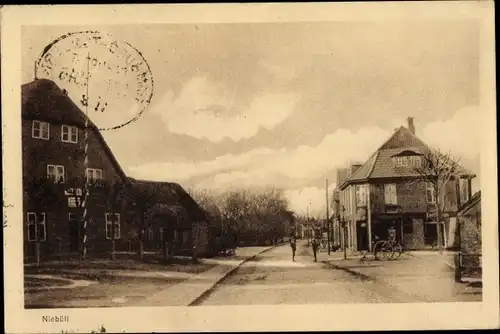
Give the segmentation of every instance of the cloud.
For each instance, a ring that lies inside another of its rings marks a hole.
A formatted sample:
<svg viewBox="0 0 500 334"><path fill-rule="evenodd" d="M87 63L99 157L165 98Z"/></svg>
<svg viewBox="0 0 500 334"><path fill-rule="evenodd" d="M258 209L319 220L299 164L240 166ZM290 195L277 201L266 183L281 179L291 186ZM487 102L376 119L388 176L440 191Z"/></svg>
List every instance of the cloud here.
<svg viewBox="0 0 500 334"><path fill-rule="evenodd" d="M306 215L308 212L310 216L321 217L326 217L326 191L325 187L321 188L315 187L306 187L299 189L292 189L285 191L285 197L289 200L290 206L296 213ZM329 184L329 201L331 204L331 195L332 191L336 186L335 182L334 183ZM330 210L329 214L331 215L332 211Z"/></svg>
<svg viewBox="0 0 500 334"><path fill-rule="evenodd" d="M227 87L212 81L205 77L194 77L183 85L180 93L176 95L171 91L166 94L160 103L155 106L152 111L160 115L168 130L173 133L184 134L199 139L207 139L214 142L221 142L225 137L237 141L255 136L261 128L271 130L290 116L298 102L299 97L293 94L281 93L264 93L254 96L250 103L244 109L238 102L235 88Z"/></svg>
<svg viewBox="0 0 500 334"><path fill-rule="evenodd" d="M130 167L128 168L133 174L143 178L147 178L153 180L168 180L182 182L194 177L204 176L219 172L228 169L230 170L245 169L253 162L264 156L270 155L273 151L270 149L262 148L252 150L241 155L234 155L230 154L217 157L213 160L189 163L183 162L170 162L148 163Z"/></svg>
<svg viewBox="0 0 500 334"><path fill-rule="evenodd" d="M438 148L446 152L450 151L452 155L468 159L478 157L480 152L481 143L481 135L482 115L481 110L477 107L468 107L460 109L450 118L446 120L440 120L430 123L423 128L420 136L417 128L417 135L429 145L433 147Z"/></svg>
<svg viewBox="0 0 500 334"><path fill-rule="evenodd" d="M364 127L356 131L342 129L327 135L317 146L300 146L294 149L279 149L259 148L236 155L230 154L220 156L212 160L193 162L160 162L137 165L129 168L130 175L138 177L159 180L176 181L188 186L218 190L225 190L236 187L259 187L271 185L284 189L293 209L304 214L310 202L311 213L323 215L325 200L325 189L313 186L318 179L326 177L334 181L336 168L341 168L354 161L364 161L391 135L391 131L377 127ZM477 109L461 109L449 120L429 123L419 131L417 126L417 135L430 145L445 150L450 150L456 155L473 159L478 158L480 135ZM474 170L477 174L480 170Z"/></svg>
<svg viewBox="0 0 500 334"><path fill-rule="evenodd" d="M255 149L241 154L220 156L213 160L188 163L166 162L148 163L130 167L130 173L138 177L149 178L157 180L170 180L185 183L190 181L190 179L197 178L197 187L222 189L237 186L265 186L271 184L281 188L287 189L303 185L336 169L343 166L353 160L365 160L388 135L387 131L376 127L362 128L358 131L340 130L328 135L316 146L300 146L294 149L284 149L274 150L267 148Z"/></svg>

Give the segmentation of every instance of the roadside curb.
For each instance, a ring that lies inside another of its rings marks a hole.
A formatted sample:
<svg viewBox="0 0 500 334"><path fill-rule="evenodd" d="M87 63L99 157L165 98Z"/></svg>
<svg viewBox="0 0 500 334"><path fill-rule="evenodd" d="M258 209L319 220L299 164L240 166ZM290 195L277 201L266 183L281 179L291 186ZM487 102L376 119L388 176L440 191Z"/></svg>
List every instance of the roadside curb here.
<svg viewBox="0 0 500 334"><path fill-rule="evenodd" d="M187 306L197 306L212 293L216 286L219 284L229 276L235 272L239 267L245 263L270 250L283 244L276 244L253 255L243 260L237 265L232 268L225 273L206 290L201 294L189 303Z"/></svg>

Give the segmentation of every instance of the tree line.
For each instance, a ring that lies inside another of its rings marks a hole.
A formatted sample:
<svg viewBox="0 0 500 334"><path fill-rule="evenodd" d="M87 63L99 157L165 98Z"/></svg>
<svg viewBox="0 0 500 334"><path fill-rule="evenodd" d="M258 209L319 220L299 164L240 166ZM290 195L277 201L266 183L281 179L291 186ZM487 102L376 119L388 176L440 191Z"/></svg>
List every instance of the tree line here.
<svg viewBox="0 0 500 334"><path fill-rule="evenodd" d="M266 188L242 188L221 192L205 189L190 189L189 193L205 211L207 211L211 219L211 225L218 235L233 237L239 244L252 245L275 243L281 238L288 236L292 232L294 217L293 213L289 209L289 204L282 189L268 187Z"/></svg>

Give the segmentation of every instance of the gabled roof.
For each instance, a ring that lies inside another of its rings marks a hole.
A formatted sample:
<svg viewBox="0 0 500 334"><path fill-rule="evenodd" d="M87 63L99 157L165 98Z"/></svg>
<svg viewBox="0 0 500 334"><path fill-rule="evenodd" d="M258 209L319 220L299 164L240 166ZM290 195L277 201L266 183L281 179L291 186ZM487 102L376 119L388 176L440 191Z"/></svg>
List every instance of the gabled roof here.
<svg viewBox="0 0 500 334"><path fill-rule="evenodd" d="M378 154L378 150L358 169L349 177L348 177L344 183L351 181L353 182L356 181L366 180L369 176L377 159Z"/></svg>
<svg viewBox="0 0 500 334"><path fill-rule="evenodd" d="M55 123L61 123L83 127L85 124L85 114L67 95L55 82L47 79L35 79L35 80L21 86L22 116L23 119L38 119ZM93 122L89 122L94 126Z"/></svg>
<svg viewBox="0 0 500 334"><path fill-rule="evenodd" d="M35 119L50 122L56 124L65 124L77 126L81 128L85 127L85 114L67 95L67 94L52 81L47 79L37 79L21 86L21 96L22 108L21 113L22 119L31 120ZM89 128L92 129L117 172L123 180L126 180L126 175L113 154L96 125L89 120Z"/></svg>
<svg viewBox="0 0 500 334"><path fill-rule="evenodd" d="M467 202L463 204L458 213L460 216L467 214L468 211L481 201L481 191L477 191Z"/></svg>
<svg viewBox="0 0 500 334"><path fill-rule="evenodd" d="M408 155L412 153L419 155L425 154L433 149L428 146L407 128L401 125L370 157L359 169L344 181L344 183L339 186L339 190L345 188L348 184L362 182L372 179L415 177L420 176L417 172L411 169L394 167L392 157L398 155ZM465 175L476 176L461 166L458 166L458 174Z"/></svg>
<svg viewBox="0 0 500 334"><path fill-rule="evenodd" d="M157 203L156 208L161 211L168 212L174 215L179 214L187 214L191 220L204 220L207 218L207 214L189 194L185 191L183 187L176 183L155 181L139 180L130 177L128 178L132 185L133 189L140 191L147 191L154 194L154 199Z"/></svg>

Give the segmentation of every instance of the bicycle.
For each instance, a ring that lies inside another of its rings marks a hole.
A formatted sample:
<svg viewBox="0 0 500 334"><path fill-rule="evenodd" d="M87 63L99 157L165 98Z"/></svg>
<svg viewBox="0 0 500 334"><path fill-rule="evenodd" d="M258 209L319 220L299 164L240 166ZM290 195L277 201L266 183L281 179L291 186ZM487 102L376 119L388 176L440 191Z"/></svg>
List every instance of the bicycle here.
<svg viewBox="0 0 500 334"><path fill-rule="evenodd" d="M394 251L392 245L388 241L384 240L381 240L375 243L373 253L374 251L374 256L376 260L386 260L390 259L393 255Z"/></svg>
<svg viewBox="0 0 500 334"><path fill-rule="evenodd" d="M374 255L377 260L397 260L402 255L403 249L401 244L394 240L381 240L375 243L374 250Z"/></svg>
<svg viewBox="0 0 500 334"><path fill-rule="evenodd" d="M394 240L389 240L388 243L390 243L392 247L393 251L393 253L390 259L391 260L395 260L399 259L403 252L403 248L401 244L398 242Z"/></svg>

